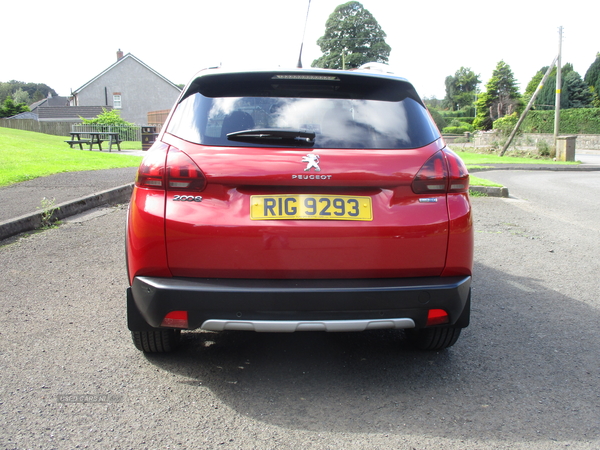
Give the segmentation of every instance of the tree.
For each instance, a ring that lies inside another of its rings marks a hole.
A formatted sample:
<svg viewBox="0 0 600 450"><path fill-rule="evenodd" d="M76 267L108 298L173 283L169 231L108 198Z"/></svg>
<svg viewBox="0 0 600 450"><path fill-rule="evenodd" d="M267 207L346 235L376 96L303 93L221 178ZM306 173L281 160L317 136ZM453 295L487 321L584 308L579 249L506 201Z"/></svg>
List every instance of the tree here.
<svg viewBox="0 0 600 450"><path fill-rule="evenodd" d="M30 104L30 96L28 92L23 90L22 88L18 88L14 93L12 96L16 104L20 103L29 104Z"/></svg>
<svg viewBox="0 0 600 450"><path fill-rule="evenodd" d="M336 69L356 68L368 62L377 62L384 63L388 61L391 48L385 41L386 35L372 14L357 1L350 1L337 7L327 20L325 34L316 41L324 55L313 61L312 67Z"/></svg>
<svg viewBox="0 0 600 450"><path fill-rule="evenodd" d="M564 78L567 94L568 104L567 108L584 108L591 107L593 99L592 91L582 78L579 73L575 71L571 71Z"/></svg>
<svg viewBox="0 0 600 450"><path fill-rule="evenodd" d="M53 96L57 96L56 91L45 84L41 83L27 83L14 80L6 82L0 82L0 103L4 101L10 94L15 100L15 93L20 89L28 94L31 101L37 101L47 97L49 93Z"/></svg>
<svg viewBox="0 0 600 450"><path fill-rule="evenodd" d="M584 80L590 88L592 92L593 98L593 103L595 107L600 107L600 53L597 53L595 61L591 64L586 73L584 77Z"/></svg>
<svg viewBox="0 0 600 450"><path fill-rule="evenodd" d="M476 96L476 92L477 86L480 82L479 75L475 74L470 68L461 67L455 74L454 76L448 76L445 81L446 87L446 96L444 100L446 106L453 111L459 110L474 103Z"/></svg>
<svg viewBox="0 0 600 450"><path fill-rule="evenodd" d="M561 98L560 105L561 109L578 108L583 108L592 106L593 95L588 86L574 69L572 63L566 63L561 70ZM535 108L541 110L552 110L555 108L556 88L556 75L557 71L555 67L551 72L550 77L545 84L540 90L535 102ZM531 98L541 79L548 69L548 66L541 68L529 83L525 92L525 96Z"/></svg>
<svg viewBox="0 0 600 450"><path fill-rule="evenodd" d="M423 102L427 107L429 109L442 109L443 107L443 100L441 100L435 97L436 96L432 96L430 97L423 97Z"/></svg>
<svg viewBox="0 0 600 450"><path fill-rule="evenodd" d="M16 103L11 96L7 96L0 108L0 118L11 117L17 114L24 112L30 111L29 107L24 103Z"/></svg>
<svg viewBox="0 0 600 450"><path fill-rule="evenodd" d="M523 97L528 101L533 95L537 89L545 74L549 67L550 66L543 66L530 81L527 86L524 93Z"/></svg>
<svg viewBox="0 0 600 450"><path fill-rule="evenodd" d="M509 65L502 61L500 61L493 72L491 77L486 86L486 91L480 95L476 103L477 109L477 116L473 124L476 128L487 130L491 129L493 125L493 121L505 116L513 113L521 103L516 80Z"/></svg>

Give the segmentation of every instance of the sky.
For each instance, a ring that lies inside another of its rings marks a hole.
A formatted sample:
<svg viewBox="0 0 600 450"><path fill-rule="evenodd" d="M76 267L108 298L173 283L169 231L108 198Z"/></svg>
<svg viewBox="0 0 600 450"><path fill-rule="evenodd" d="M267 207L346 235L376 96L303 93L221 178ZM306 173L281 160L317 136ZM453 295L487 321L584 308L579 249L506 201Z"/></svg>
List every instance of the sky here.
<svg viewBox="0 0 600 450"><path fill-rule="evenodd" d="M343 0L311 0L305 33L308 0L215 0L152 2L105 0L101 2L84 2L72 0L30 0L26 9L35 12L33 24L19 2L12 1L2 6L3 16L2 26L3 44L0 51L0 81L14 80L47 84L63 97L82 86L115 62L117 50L132 54L175 84L186 84L199 69L220 65L227 67L295 67L304 33L303 66L307 67L322 54L315 41L324 34L326 19ZM435 0L419 1L361 0L362 5L373 15L387 35L386 42L392 47L389 63L395 73L411 81L421 96L443 98L445 94L445 78L463 67L469 68L480 76L482 92L499 60L504 60L511 68L522 92L539 69L550 64L559 51L558 27L563 26L562 63L570 62L582 78L600 50L597 19L600 12L600 4L586 0L573 0L562 4L529 0L506 0L495 2L465 0L458 2Z"/></svg>

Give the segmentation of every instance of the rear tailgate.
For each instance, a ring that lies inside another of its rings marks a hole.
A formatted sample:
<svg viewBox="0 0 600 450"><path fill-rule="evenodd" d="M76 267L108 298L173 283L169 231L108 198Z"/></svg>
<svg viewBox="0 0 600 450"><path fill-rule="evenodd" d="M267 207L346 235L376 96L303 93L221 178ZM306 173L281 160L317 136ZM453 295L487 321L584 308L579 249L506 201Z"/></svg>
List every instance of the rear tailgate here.
<svg viewBox="0 0 600 450"><path fill-rule="evenodd" d="M446 194L415 195L411 189L411 181L427 159L441 148L439 142L416 150L281 149L214 147L193 144L165 134L164 141L190 156L207 178L207 186L200 194L202 201L177 201L175 197L186 193L168 191L166 201L166 234L168 263L173 276L217 278L367 278L439 276L444 268L449 231Z"/></svg>

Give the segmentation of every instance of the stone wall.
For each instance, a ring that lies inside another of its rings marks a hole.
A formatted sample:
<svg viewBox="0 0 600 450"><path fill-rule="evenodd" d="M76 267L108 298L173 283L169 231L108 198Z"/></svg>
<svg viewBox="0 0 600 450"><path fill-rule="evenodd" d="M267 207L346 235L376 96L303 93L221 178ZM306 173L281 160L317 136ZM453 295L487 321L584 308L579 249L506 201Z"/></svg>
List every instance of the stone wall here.
<svg viewBox="0 0 600 450"><path fill-rule="evenodd" d="M537 148L539 142L543 141L551 148L554 144L554 136L551 134L539 134L525 133L516 137L511 144L510 149L516 148L520 149ZM475 133L472 139L472 145L476 147L486 147L497 146L502 147L502 140L496 132L479 132ZM577 135L576 146L576 150L600 150L600 135Z"/></svg>

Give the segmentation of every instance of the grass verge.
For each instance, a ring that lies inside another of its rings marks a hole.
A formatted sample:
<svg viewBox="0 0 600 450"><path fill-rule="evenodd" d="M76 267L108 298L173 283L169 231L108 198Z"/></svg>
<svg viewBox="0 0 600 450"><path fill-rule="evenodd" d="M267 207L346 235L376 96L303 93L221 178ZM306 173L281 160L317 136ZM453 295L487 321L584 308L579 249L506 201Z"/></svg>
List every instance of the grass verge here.
<svg viewBox="0 0 600 450"><path fill-rule="evenodd" d="M551 165L560 164L580 164L577 162L566 162L554 161L550 159L532 158L520 156L506 156L500 157L499 155L486 153L478 153L470 151L455 151L461 158L467 166L468 170L496 164L538 164L536 165L545 164ZM470 186L502 187L502 185L493 182L489 180L470 175Z"/></svg>
<svg viewBox="0 0 600 450"><path fill-rule="evenodd" d="M64 141L68 139L67 137L50 135L7 128L0 128L0 186L7 185L57 173L129 167L137 167L143 157L138 156L118 154L118 152L83 151L78 148L71 149ZM121 143L123 149L140 149L141 143Z"/></svg>
<svg viewBox="0 0 600 450"><path fill-rule="evenodd" d="M488 180L470 175L469 185L474 186L495 187L502 187L502 185Z"/></svg>
<svg viewBox="0 0 600 450"><path fill-rule="evenodd" d="M563 165L567 164L572 165L578 165L580 162L572 162L554 161L550 159L533 158L517 156L505 156L501 157L495 154L483 153L477 153L466 151L455 151L469 168L473 168L478 165L509 164L517 164L558 165L556 164Z"/></svg>

